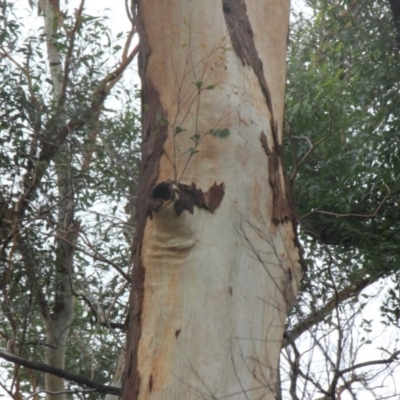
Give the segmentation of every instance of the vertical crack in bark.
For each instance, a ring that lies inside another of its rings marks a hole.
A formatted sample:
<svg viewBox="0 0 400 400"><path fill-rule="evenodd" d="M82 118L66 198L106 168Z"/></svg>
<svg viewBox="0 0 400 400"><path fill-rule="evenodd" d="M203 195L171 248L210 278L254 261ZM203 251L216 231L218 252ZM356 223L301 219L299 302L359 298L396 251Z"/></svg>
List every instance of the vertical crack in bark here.
<svg viewBox="0 0 400 400"><path fill-rule="evenodd" d="M138 348L142 330L142 315L144 291L145 269L142 261L141 252L142 243L147 217L147 204L151 191L155 184L159 174L159 161L163 150L163 146L168 134L168 124L158 121L167 121L167 115L161 104L159 93L146 78L147 61L150 53L142 24L137 14L135 20L140 38L139 63L139 73L142 83L142 106L147 108L142 110L142 154L139 177L138 211L137 220L137 226L133 243L131 264L133 262L132 283L128 328L127 351L126 359L128 364L125 369L125 373L122 391L122 397L134 400L139 397L140 383L140 378L138 363ZM140 3L138 7L140 15Z"/></svg>
<svg viewBox="0 0 400 400"><path fill-rule="evenodd" d="M291 220L295 222L294 211L289 202L287 197L287 193L283 187L281 177L281 170L280 166L281 162L279 152L273 150L269 147L265 133L261 131L260 138L261 144L268 158L269 182L273 191L273 210L272 221L277 224L286 220Z"/></svg>
<svg viewBox="0 0 400 400"><path fill-rule="evenodd" d="M244 65L249 65L253 70L258 79L261 89L266 101L271 117L271 129L273 142L273 146L269 146L267 138L264 132L261 133L260 139L269 161L269 181L273 191L273 222L277 224L288 219L294 220L294 212L289 202L286 189L281 162L281 147L279 143L278 130L278 126L274 116L271 96L263 70L263 64L258 54L254 40L253 30L247 14L247 8L244 0L222 0L225 19L233 46L237 55Z"/></svg>

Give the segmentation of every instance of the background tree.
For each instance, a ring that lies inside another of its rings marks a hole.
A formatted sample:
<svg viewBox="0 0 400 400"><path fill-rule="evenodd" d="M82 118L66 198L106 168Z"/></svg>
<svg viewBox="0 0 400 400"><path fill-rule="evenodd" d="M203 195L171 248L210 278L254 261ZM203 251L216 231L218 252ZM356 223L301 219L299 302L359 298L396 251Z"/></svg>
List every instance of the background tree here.
<svg viewBox="0 0 400 400"><path fill-rule="evenodd" d="M115 355L123 344L123 327L126 316L124 296L129 289L128 248L133 229L134 200L136 195L137 127L134 87L126 88L118 83L138 50L132 46L134 31L112 38L103 18L94 17L85 12L83 0L76 10L56 1L41 0L29 10L14 2L1 2L0 72L2 79L0 91L1 145L0 167L1 171L0 209L1 217L0 243L2 310L0 333L3 346L8 348L10 354L26 360L42 361L51 370L66 370L99 383L109 382ZM66 389L73 391L79 389L73 383L65 386L64 377L48 373L45 380L36 370L17 366L3 378L2 385L13 398L21 398L23 393L45 390L47 399L64 399ZM44 27L29 29L23 17L38 12ZM113 111L104 105L112 91L115 104L119 98L120 111Z"/></svg>

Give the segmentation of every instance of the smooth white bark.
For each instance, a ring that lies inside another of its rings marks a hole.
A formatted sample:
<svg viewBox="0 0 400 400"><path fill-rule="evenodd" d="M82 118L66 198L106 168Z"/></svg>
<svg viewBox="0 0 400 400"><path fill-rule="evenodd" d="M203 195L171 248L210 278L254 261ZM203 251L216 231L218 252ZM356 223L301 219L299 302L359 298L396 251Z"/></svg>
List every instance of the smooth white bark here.
<svg viewBox="0 0 400 400"><path fill-rule="evenodd" d="M224 183L225 195L215 213L194 206L193 214L187 211L177 216L173 201L167 201L146 222L141 249L141 258L144 269L144 295L141 319L141 335L138 343L137 366L140 382L138 397L125 397L151 400L208 398L273 399L280 350L288 307L293 303L302 274L292 221L285 215L278 221L274 221L274 189L270 183L272 174L282 191L282 198L287 200L281 163L274 171L269 171L270 161L260 139L264 133L270 152L277 154L282 132L286 45L289 13L289 1L247 1L247 14L254 32L254 40L271 96L273 111L268 105L258 77L253 67L240 58L232 43L221 4L211 0L198 2L177 0L166 2L148 0L139 3L139 14L148 48L148 59L144 66L147 83L159 94L164 116L169 122L169 132L160 161L157 182L178 179L189 186L192 181L205 192L215 183ZM193 134L205 135L185 169ZM205 134L212 129L229 129L230 135L224 140ZM272 114L278 127L275 139L271 128ZM202 88L212 85L211 90L198 91L199 81ZM174 137L177 126L185 130Z"/></svg>
<svg viewBox="0 0 400 400"><path fill-rule="evenodd" d="M76 238L76 232L72 235L67 233L73 222L73 199L69 179L69 157L58 155L55 160L60 202L58 209L59 232L57 260L54 266L55 288L53 312L44 315L46 330L46 364L56 368L65 369L65 357L70 326L72 321L74 297L72 291L71 277L73 265L73 247L60 239L64 237L73 242ZM55 44L57 30L60 24L61 13L56 2L49 0L39 0L39 5L43 16L47 50L47 55L51 78L53 83L53 95L54 104L59 103L59 119L60 123L64 122L63 106L60 101L62 95L63 77L63 71L62 58ZM64 379L51 374L45 374L45 380L46 400L62 400L66 399ZM60 393L55 395L51 393Z"/></svg>
<svg viewBox="0 0 400 400"><path fill-rule="evenodd" d="M122 384L122 380L123 372L125 364L125 357L126 355L124 350L122 350L120 356L119 356L116 369L111 386L121 388ZM113 394L108 394L105 396L105 400L119 400L121 396L111 395Z"/></svg>
<svg viewBox="0 0 400 400"><path fill-rule="evenodd" d="M46 38L47 55L51 79L53 83L53 97L55 100L59 100L62 90L62 85L63 73L61 56L54 43L55 39L54 35L57 33L57 29L60 23L61 13L54 8L57 2L49 0L39 0L39 6L43 15L44 27L44 31Z"/></svg>

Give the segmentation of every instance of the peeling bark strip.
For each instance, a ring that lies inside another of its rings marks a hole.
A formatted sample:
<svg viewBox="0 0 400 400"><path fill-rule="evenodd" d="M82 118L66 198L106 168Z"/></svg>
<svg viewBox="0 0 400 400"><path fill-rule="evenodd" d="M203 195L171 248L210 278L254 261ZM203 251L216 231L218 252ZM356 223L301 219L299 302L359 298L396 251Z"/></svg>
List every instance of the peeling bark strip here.
<svg viewBox="0 0 400 400"><path fill-rule="evenodd" d="M142 317L145 271L142 260L141 253L142 242L147 218L147 201L159 175L159 161L163 150L163 146L168 134L168 126L158 121L167 121L167 116L161 104L159 93L147 79L146 71L149 53L146 37L139 18L135 15L135 20L140 38L138 63L142 86L142 108L147 107L142 112L142 153L139 177L138 205L137 226L133 243L131 264L133 262L131 295L129 301L131 306L128 324L128 335L130 339L127 344L125 376L122 391L124 397L134 394L133 399L138 397L140 385L140 377L138 365L138 347L142 331Z"/></svg>
<svg viewBox="0 0 400 400"><path fill-rule="evenodd" d="M265 97L268 108L271 114L271 125L273 134L277 137L277 132L276 125L274 121L273 109L272 105L271 96L263 70L263 64L258 54L255 44L253 31L248 17L246 4L244 0L223 0L223 8L225 19L228 29L230 35L231 41L236 53L244 65L248 65L252 67L259 81L263 93Z"/></svg>
<svg viewBox="0 0 400 400"><path fill-rule="evenodd" d="M174 201L174 207L178 216L185 210L186 210L193 214L194 206L208 210L212 213L219 207L224 195L224 184L217 185L216 182L211 186L209 190L205 193L192 182L191 186L181 183L175 184L173 181L170 180L163 182L156 185L151 192L149 204L147 210L151 219L153 213L161 208L164 203Z"/></svg>
<svg viewBox="0 0 400 400"><path fill-rule="evenodd" d="M266 80L263 69L263 64L258 54L255 44L253 31L248 17L246 4L244 0L223 0L223 8L225 19L229 32L232 43L236 53L244 65L248 65L253 68L255 74L259 81L261 89L265 97L267 105L271 115L271 129L273 141L272 149L268 144L266 135L262 131L260 139L263 147L269 159L269 179L273 192L274 197L273 222L277 224L288 219L293 219L294 215L293 211L289 204L286 191L282 184L286 180L281 176L281 154L278 136L278 127L274 117L271 96Z"/></svg>
<svg viewBox="0 0 400 400"><path fill-rule="evenodd" d="M270 149L265 133L261 132L260 138L261 144L268 158L269 182L271 186L273 194L273 212L272 221L277 224L286 220L290 220L294 221L294 212L287 198L286 192L282 186L284 180L281 176L281 171L280 164L281 162L279 153Z"/></svg>

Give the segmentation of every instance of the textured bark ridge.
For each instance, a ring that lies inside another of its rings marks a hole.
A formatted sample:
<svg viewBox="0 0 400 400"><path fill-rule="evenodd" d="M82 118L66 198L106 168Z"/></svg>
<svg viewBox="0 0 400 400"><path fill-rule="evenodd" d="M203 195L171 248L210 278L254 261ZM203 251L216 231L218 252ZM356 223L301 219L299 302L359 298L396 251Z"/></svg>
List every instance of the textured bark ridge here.
<svg viewBox="0 0 400 400"><path fill-rule="evenodd" d="M152 84L146 77L146 69L149 52L145 35L138 19L137 28L141 37L139 57L139 73L141 77L142 85L142 157L140 166L138 204L138 210L147 209L147 202L152 189L156 183L159 173L159 161L168 132L168 127L159 121L165 121L167 117L166 113L161 104L159 94ZM140 375L138 369L138 347L142 331L142 317L145 271L141 255L141 248L147 217L146 212L139 212L137 216L137 227L133 243L131 264L133 264L132 281L130 300L131 305L128 322L128 334L130 339L127 343L125 378L123 389L123 393L134 394L133 398L137 398L140 385Z"/></svg>
<svg viewBox="0 0 400 400"><path fill-rule="evenodd" d="M133 304L133 312L130 316L130 330L131 334L134 339L128 342L128 356L127 361L129 365L128 371L130 378L124 386L124 390L130 390L130 393L138 393L140 386L140 375L138 369L138 345L141 337L142 323L141 319L143 306L145 271L141 251L141 243L143 239L144 228L147 217L152 218L161 208L173 204L176 216L180 216L185 210L192 214L195 206L207 210L212 213L219 207L224 195L224 185L215 183L205 192L201 189L196 187L195 183L188 185L180 183L176 184L170 180L156 184L151 191L149 188L149 183L154 182L157 177L153 169L146 168L146 165L142 165L142 169L146 171L149 176L142 184L146 186L147 199L144 195L141 199L142 208L147 208L146 217L140 220L141 224L136 237L134 251L135 256L134 260L133 287L131 296L131 304ZM152 158L160 155L154 152L147 156L151 166L157 165ZM150 375L148 386L151 393L153 384L153 376ZM196 242L189 240L190 247ZM175 333L177 339L180 333Z"/></svg>
<svg viewBox="0 0 400 400"><path fill-rule="evenodd" d="M263 69L263 64L258 54L254 39L254 34L248 17L246 4L244 1L232 0L223 0L223 9L226 22L232 43L236 53L244 65L249 65L253 70L258 79L270 113L270 122L273 142L271 146L268 144L268 140L264 132L262 132L260 138L263 149L268 157L269 167L269 180L274 196L274 205L272 221L276 224L288 220L294 220L294 212L288 201L285 180L281 165L281 148L278 136L278 125L274 115L270 91L267 84Z"/></svg>

